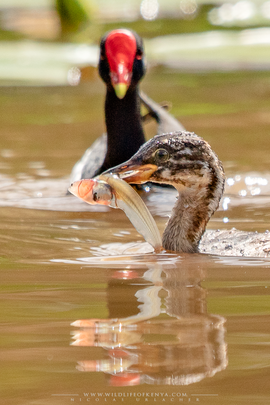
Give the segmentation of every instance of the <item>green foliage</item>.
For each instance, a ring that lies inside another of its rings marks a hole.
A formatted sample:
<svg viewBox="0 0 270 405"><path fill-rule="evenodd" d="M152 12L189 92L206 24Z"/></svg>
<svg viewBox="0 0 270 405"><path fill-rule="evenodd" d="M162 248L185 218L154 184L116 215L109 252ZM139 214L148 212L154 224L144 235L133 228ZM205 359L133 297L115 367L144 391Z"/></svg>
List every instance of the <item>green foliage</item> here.
<svg viewBox="0 0 270 405"><path fill-rule="evenodd" d="M58 13L60 19L61 25L61 35L62 39L65 39L71 35L75 34L88 28L92 21L93 15L93 10L91 6L89 1L83 0L68 0L70 1L62 0L56 0L56 9Z"/></svg>

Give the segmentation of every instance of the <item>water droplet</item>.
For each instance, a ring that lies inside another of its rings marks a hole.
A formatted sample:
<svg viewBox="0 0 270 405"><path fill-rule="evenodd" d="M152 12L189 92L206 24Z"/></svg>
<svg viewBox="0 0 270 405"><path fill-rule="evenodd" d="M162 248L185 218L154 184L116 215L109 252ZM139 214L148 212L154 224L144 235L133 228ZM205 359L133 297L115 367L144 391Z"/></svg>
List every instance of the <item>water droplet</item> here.
<svg viewBox="0 0 270 405"><path fill-rule="evenodd" d="M245 190L241 190L240 192L239 190L239 195L243 197L245 197L247 195L247 191Z"/></svg>
<svg viewBox="0 0 270 405"><path fill-rule="evenodd" d="M228 178L227 180L227 184L230 186L234 185L235 182L233 178Z"/></svg>

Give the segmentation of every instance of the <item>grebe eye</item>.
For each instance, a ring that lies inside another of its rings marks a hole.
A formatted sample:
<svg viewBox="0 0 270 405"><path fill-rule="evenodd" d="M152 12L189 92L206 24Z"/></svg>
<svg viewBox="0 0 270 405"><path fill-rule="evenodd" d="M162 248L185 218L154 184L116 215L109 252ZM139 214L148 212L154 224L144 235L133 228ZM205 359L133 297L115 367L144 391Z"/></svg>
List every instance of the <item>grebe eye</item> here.
<svg viewBox="0 0 270 405"><path fill-rule="evenodd" d="M158 163L162 163L168 161L170 156L169 157L169 152L165 149L161 149L163 148L159 149L155 152L155 159Z"/></svg>

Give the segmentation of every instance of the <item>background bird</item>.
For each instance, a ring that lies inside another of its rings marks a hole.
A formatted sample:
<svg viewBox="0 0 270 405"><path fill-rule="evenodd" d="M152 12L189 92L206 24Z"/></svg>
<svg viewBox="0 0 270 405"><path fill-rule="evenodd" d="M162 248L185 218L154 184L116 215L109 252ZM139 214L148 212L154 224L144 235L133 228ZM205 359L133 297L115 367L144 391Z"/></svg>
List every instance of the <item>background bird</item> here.
<svg viewBox="0 0 270 405"><path fill-rule="evenodd" d="M71 174L71 182L84 178L91 178L114 166L118 165L133 156L145 141L145 137L142 124L142 119L140 111L141 101L150 114L158 123L158 133L184 129L182 125L160 105L152 100L143 93L139 94L139 83L145 73L143 42L137 33L124 29L118 29L106 33L100 41L100 54L98 68L100 76L106 85L105 114L105 120L107 132L99 137L84 154L74 167Z"/></svg>

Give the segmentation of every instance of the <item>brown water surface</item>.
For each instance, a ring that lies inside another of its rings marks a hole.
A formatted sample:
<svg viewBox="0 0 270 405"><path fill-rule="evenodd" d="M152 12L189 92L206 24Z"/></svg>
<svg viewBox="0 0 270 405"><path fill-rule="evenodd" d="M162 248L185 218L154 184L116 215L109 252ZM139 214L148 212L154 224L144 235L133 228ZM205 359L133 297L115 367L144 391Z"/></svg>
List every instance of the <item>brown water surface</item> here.
<svg viewBox="0 0 270 405"><path fill-rule="evenodd" d="M98 80L75 87L29 88L2 88L0 97L1 147L0 151L1 207L1 294L1 399L6 405L91 403L96 404L131 403L265 404L269 401L270 335L270 261L266 258L257 259L196 255L144 254L150 250L122 212L103 207L93 208L66 194L71 168L82 153L104 130L103 111L104 86ZM270 172L269 168L270 76L266 73L182 74L169 70L153 69L143 82L143 89L157 101L172 100L172 111L186 127L207 139L224 163L227 177L226 189L220 208L208 225L208 229L236 229L264 231L270 228ZM153 191L144 197L162 232L176 195L174 190ZM149 138L154 134L155 128L151 123L147 128Z"/></svg>

